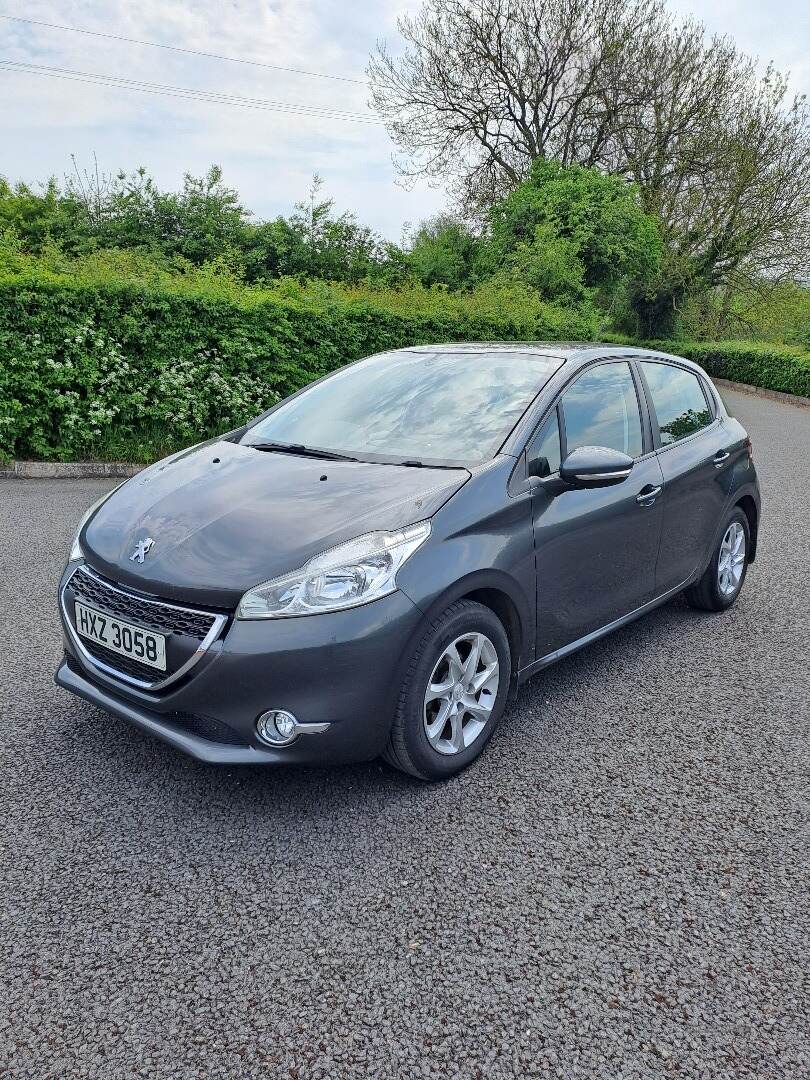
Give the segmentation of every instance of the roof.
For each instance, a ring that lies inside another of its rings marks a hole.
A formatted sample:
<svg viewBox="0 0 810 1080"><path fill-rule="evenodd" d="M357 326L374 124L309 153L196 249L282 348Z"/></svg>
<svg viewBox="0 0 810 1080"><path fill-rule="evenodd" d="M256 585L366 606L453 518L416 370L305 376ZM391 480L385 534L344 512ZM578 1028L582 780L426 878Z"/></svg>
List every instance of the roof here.
<svg viewBox="0 0 810 1080"><path fill-rule="evenodd" d="M465 353L474 354L500 352L534 353L540 355L555 357L562 360L587 360L611 356L654 356L673 359L690 367L699 368L696 364L682 358L657 350L613 343L595 342L585 342L501 341L499 342L472 342L425 344L407 347L397 351L420 352L441 352L461 354Z"/></svg>
<svg viewBox="0 0 810 1080"><path fill-rule="evenodd" d="M506 352L533 352L545 355L561 356L574 351L596 347L596 343L568 342L515 341L484 341L482 342L470 342L423 344L407 347L398 351L423 352L476 353L501 351Z"/></svg>

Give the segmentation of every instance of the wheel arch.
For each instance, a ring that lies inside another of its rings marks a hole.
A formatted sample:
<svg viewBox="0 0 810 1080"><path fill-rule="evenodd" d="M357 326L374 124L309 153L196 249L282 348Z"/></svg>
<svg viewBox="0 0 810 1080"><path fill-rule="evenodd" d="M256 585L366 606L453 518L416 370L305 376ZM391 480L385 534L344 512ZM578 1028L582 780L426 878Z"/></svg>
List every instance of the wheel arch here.
<svg viewBox="0 0 810 1080"><path fill-rule="evenodd" d="M515 604L508 594L497 588L484 587L474 589L460 598L477 602L493 611L504 626L509 641L512 666L511 678L515 678L520 666L520 661L524 644L524 633L519 613Z"/></svg>
<svg viewBox="0 0 810 1080"><path fill-rule="evenodd" d="M747 519L749 527L750 543L748 558L749 563L753 562L756 556L757 547L759 515L757 506L753 497L749 494L744 494L736 501L735 506L740 507Z"/></svg>
<svg viewBox="0 0 810 1080"><path fill-rule="evenodd" d="M425 622L429 622L452 604L460 600L470 600L479 603L493 611L503 624L509 641L512 667L512 679L516 679L517 671L534 657L526 655L533 649L534 639L529 606L518 585L507 575L493 571L481 571L462 578L436 596L427 609L423 609L425 617Z"/></svg>

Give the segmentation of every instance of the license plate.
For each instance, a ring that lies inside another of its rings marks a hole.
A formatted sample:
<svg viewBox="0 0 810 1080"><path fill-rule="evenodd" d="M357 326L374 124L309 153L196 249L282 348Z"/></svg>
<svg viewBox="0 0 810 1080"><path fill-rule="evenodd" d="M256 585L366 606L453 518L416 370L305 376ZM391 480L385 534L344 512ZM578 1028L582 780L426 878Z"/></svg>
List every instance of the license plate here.
<svg viewBox="0 0 810 1080"><path fill-rule="evenodd" d="M87 607L77 601L75 605L75 630L83 637L102 645L108 649L144 664L162 671L166 671L165 637L147 630L119 620L95 609Z"/></svg>

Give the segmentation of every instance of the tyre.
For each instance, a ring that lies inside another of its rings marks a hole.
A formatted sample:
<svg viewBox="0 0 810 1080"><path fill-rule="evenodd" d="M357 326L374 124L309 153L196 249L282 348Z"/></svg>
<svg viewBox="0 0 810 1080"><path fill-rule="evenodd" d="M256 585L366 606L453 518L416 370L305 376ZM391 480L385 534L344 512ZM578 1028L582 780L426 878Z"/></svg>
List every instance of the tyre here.
<svg viewBox="0 0 810 1080"><path fill-rule="evenodd" d="M746 576L750 546L750 530L747 517L741 509L736 508L727 520L720 539L707 568L700 580L685 590L687 601L694 608L712 611L725 610L735 602L742 588Z"/></svg>
<svg viewBox="0 0 810 1080"><path fill-rule="evenodd" d="M389 764L420 779L434 781L454 776L478 757L491 737L505 708L511 676L511 655L509 642L504 626L491 609L473 601L463 600L454 603L428 625L408 665L399 697L388 746L383 756Z"/></svg>

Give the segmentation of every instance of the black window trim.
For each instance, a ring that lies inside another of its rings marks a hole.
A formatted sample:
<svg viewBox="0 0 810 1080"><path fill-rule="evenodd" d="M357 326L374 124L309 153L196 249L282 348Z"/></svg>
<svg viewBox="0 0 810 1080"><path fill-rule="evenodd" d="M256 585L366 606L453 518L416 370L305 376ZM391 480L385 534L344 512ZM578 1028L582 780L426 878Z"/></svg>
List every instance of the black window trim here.
<svg viewBox="0 0 810 1080"><path fill-rule="evenodd" d="M724 407L722 402L719 397L719 393L710 380L708 376L701 373L700 380L705 394L709 402L713 420L720 419L724 411Z"/></svg>
<svg viewBox="0 0 810 1080"><path fill-rule="evenodd" d="M656 453L663 452L702 435L718 422L719 416L716 404L709 392L705 381L700 372L685 364L678 363L668 358L652 355L641 355L634 358L645 397L651 427L652 441ZM660 428L650 388L641 365L650 362L679 369L695 377L704 397L711 419L708 424L666 445L661 442Z"/></svg>

